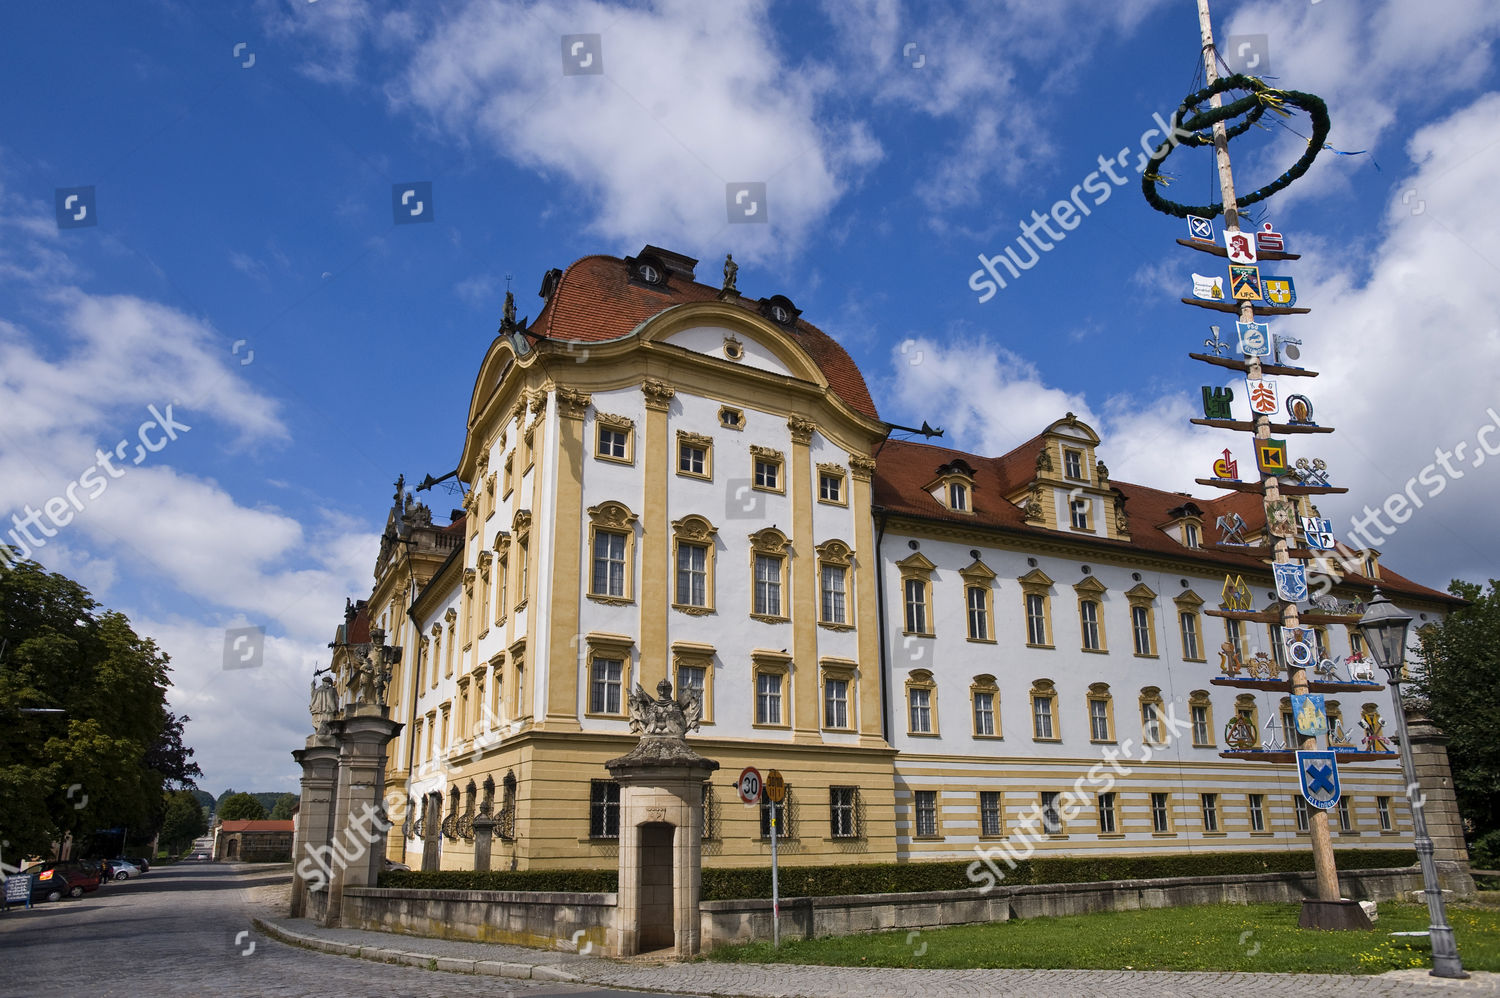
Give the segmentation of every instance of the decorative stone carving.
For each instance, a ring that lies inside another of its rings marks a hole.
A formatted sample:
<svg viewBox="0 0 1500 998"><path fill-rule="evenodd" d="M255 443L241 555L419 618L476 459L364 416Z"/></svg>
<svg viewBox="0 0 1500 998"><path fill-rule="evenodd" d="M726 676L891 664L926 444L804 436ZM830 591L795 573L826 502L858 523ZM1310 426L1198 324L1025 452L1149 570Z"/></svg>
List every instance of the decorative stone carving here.
<svg viewBox="0 0 1500 998"><path fill-rule="evenodd" d="M723 298L733 295L738 296L736 283L737 279L738 266L733 260L732 254L726 254L723 270L723 283L719 297Z"/></svg>
<svg viewBox="0 0 1500 998"><path fill-rule="evenodd" d="M749 446L749 451L752 457L757 457L779 462L785 459L782 451L760 445L753 444Z"/></svg>
<svg viewBox="0 0 1500 998"><path fill-rule="evenodd" d="M1107 485L1109 480L1109 471L1107 465L1102 461L1096 461L1096 468L1099 480L1100 486L1103 487Z"/></svg>
<svg viewBox="0 0 1500 998"><path fill-rule="evenodd" d="M860 455L850 455L849 464L853 477L863 481L870 481L876 469L876 461L872 458Z"/></svg>
<svg viewBox="0 0 1500 998"><path fill-rule="evenodd" d="M321 737L329 734L327 727L328 722L337 717L339 710L338 692L330 675L324 675L320 685L317 681L315 673L311 691L310 711L314 725L316 734Z"/></svg>
<svg viewBox="0 0 1500 998"><path fill-rule="evenodd" d="M627 432L633 429L635 425L634 420L626 416L595 411L595 418L596 422L605 426Z"/></svg>
<svg viewBox="0 0 1500 998"><path fill-rule="evenodd" d="M788 426L794 443L801 444L806 444L810 442L813 433L816 429L816 424L811 420L801 416L793 415L788 420Z"/></svg>
<svg viewBox="0 0 1500 998"><path fill-rule="evenodd" d="M382 628L373 628L370 633L371 641L365 645L355 646L350 650L354 653L346 683L350 706L366 704L384 708L393 665L401 660L402 648L384 645L385 633Z"/></svg>
<svg viewBox="0 0 1500 998"><path fill-rule="evenodd" d="M657 379L647 379L641 386L647 408L658 411L668 411L672 399L675 397L675 388Z"/></svg>
<svg viewBox="0 0 1500 998"><path fill-rule="evenodd" d="M1045 472L1049 473L1054 470L1053 464L1049 449L1045 445L1038 455L1035 466L1035 470L1039 473Z"/></svg>
<svg viewBox="0 0 1500 998"><path fill-rule="evenodd" d="M1029 522L1037 522L1044 519L1044 512L1042 502L1042 492L1039 484L1033 483L1027 497L1022 504L1023 519Z"/></svg>

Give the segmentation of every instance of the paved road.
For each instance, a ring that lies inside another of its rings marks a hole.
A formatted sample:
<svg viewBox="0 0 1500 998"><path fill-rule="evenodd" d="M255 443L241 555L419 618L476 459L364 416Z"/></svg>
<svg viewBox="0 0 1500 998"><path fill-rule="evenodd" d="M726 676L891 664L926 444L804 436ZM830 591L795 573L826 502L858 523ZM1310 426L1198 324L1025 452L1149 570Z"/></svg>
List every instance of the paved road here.
<svg viewBox="0 0 1500 998"><path fill-rule="evenodd" d="M595 998L635 994L570 984L543 984L384 965L292 947L268 939L251 929L251 916L272 913L266 898L288 879L286 867L270 869L218 863L190 863L155 868L139 880L111 884L78 900L39 904L30 910L14 908L0 917L0 996L86 995L95 998L210 998L252 996L271 998L334 998L340 996L495 998L563 998L586 995Z"/></svg>

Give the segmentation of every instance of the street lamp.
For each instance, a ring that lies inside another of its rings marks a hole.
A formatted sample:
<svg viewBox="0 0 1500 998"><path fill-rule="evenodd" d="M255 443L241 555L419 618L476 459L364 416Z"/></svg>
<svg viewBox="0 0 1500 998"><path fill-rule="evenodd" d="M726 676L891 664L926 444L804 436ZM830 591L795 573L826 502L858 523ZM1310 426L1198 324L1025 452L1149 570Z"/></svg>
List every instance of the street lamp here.
<svg viewBox="0 0 1500 998"><path fill-rule="evenodd" d="M1414 828L1415 847L1423 876L1425 897L1429 912L1429 934L1433 956L1431 975L1448 978L1468 978L1468 974L1463 970L1452 928L1448 925L1434 857L1434 847L1428 833L1421 803L1413 799L1418 788L1408 736L1406 718L1400 690L1405 653L1407 631L1412 618L1395 607L1376 587L1372 599L1357 625L1376 664L1385 672L1393 697L1397 723L1400 754Z"/></svg>

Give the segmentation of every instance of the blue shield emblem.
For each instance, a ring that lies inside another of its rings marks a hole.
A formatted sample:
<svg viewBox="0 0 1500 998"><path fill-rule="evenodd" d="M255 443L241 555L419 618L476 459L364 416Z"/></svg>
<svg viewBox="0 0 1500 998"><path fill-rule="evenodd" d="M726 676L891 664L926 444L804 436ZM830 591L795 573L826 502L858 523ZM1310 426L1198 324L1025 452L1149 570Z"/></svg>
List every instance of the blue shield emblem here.
<svg viewBox="0 0 1500 998"><path fill-rule="evenodd" d="M1314 737L1327 734L1328 726L1326 708L1323 694L1294 694L1290 699L1297 730L1300 734Z"/></svg>
<svg viewBox="0 0 1500 998"><path fill-rule="evenodd" d="M1308 600L1308 588L1305 569L1301 564L1296 563L1272 564L1278 597L1287 603L1299 603Z"/></svg>
<svg viewBox="0 0 1500 998"><path fill-rule="evenodd" d="M1286 276L1280 276L1262 275L1262 284L1265 300L1276 306L1290 307L1296 305L1297 295L1293 280Z"/></svg>
<svg viewBox="0 0 1500 998"><path fill-rule="evenodd" d="M1337 805L1340 794L1336 755L1333 751L1318 751L1298 750L1296 755L1301 791L1305 800L1312 806L1324 810L1330 810Z"/></svg>
<svg viewBox="0 0 1500 998"><path fill-rule="evenodd" d="M1302 524L1306 545L1309 549L1323 551L1333 550L1335 543L1332 528L1331 519L1314 517L1302 517Z"/></svg>
<svg viewBox="0 0 1500 998"><path fill-rule="evenodd" d="M1189 215L1188 220L1190 237L1195 240L1204 241L1212 243L1216 241L1212 222L1210 219L1197 216Z"/></svg>

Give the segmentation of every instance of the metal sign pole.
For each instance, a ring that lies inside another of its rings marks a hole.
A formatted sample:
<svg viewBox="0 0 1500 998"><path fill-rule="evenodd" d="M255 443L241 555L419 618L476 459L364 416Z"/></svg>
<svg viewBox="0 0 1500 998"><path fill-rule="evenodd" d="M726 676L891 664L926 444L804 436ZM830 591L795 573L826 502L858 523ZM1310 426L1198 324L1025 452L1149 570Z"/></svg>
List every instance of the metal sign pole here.
<svg viewBox="0 0 1500 998"><path fill-rule="evenodd" d="M771 842L773 910L773 948L779 948L779 893L777 847L777 814L778 804L773 801L771 805Z"/></svg>

